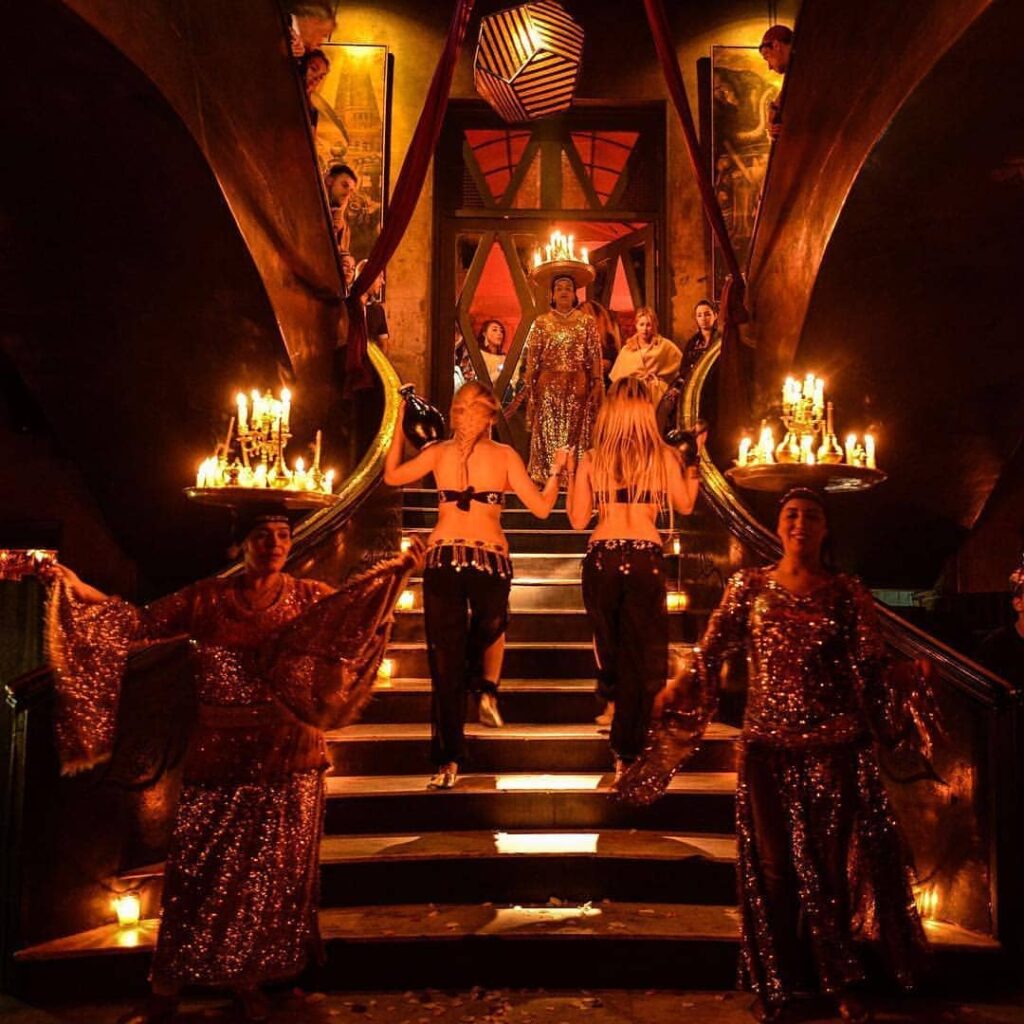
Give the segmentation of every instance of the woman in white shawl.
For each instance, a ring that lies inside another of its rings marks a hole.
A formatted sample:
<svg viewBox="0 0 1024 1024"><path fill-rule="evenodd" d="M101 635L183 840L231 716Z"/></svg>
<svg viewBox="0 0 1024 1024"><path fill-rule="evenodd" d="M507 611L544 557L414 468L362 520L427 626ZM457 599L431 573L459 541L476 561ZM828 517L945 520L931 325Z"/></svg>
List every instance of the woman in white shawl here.
<svg viewBox="0 0 1024 1024"><path fill-rule="evenodd" d="M626 341L610 371L611 382L627 377L635 377L644 381L656 406L679 370L682 357L680 350L672 341L660 335L657 315L651 307L641 307L635 313L634 334Z"/></svg>

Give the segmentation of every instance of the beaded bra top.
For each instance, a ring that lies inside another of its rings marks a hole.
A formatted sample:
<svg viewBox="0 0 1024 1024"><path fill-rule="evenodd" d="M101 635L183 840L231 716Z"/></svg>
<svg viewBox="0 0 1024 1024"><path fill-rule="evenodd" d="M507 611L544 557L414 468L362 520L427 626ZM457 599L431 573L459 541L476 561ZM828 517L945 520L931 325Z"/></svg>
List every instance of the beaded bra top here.
<svg viewBox="0 0 1024 1024"><path fill-rule="evenodd" d="M504 491L477 491L473 486L469 486L462 491L439 489L438 494L438 503L450 503L454 502L461 511L468 512L472 501L495 506L503 506L505 498Z"/></svg>

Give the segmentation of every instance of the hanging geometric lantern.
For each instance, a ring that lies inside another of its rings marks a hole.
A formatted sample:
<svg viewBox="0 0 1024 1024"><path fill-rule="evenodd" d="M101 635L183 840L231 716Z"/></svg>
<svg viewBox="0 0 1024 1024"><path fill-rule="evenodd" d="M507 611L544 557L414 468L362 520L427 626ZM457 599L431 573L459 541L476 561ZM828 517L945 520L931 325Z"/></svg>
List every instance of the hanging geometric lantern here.
<svg viewBox="0 0 1024 1024"><path fill-rule="evenodd" d="M544 117L569 107L581 65L584 36L583 30L555 0L537 0L488 16L482 20L474 63L474 84L479 93L506 122L517 122Z"/></svg>

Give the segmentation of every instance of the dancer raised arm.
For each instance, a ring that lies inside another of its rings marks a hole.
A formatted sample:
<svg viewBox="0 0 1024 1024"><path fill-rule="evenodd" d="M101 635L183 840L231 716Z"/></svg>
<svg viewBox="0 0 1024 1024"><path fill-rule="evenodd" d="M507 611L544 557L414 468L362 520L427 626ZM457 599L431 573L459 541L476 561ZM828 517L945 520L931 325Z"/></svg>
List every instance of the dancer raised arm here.
<svg viewBox="0 0 1024 1024"><path fill-rule="evenodd" d="M451 406L452 439L431 444L408 461L402 463L403 439L397 434L387 455L384 482L396 486L411 484L431 472L438 487L438 520L429 537L423 581L424 616L432 684L432 728L431 757L436 770L427 787L447 790L453 786L465 754L464 723L466 689L479 696L479 719L485 726L503 726L497 702L513 568L500 518L506 491L515 492L534 515L544 520L550 513L558 496L559 476L569 454L564 448L553 453L552 470L541 491L531 481L520 457L511 447L491 440L490 434L500 408L490 388L479 382L469 382L458 391Z"/></svg>
<svg viewBox="0 0 1024 1024"><path fill-rule="evenodd" d="M684 515L692 512L699 485L694 468L684 474L678 454L660 439L648 387L640 378L626 377L612 384L596 419L593 448L585 454L566 499L569 518L574 529L583 529L590 523L596 501L599 520L590 538L583 566L583 597L593 631L598 671L598 693L606 700L608 716L617 778L642 751L655 695L665 686L667 675L668 620L661 536L657 526L658 511L667 506Z"/></svg>

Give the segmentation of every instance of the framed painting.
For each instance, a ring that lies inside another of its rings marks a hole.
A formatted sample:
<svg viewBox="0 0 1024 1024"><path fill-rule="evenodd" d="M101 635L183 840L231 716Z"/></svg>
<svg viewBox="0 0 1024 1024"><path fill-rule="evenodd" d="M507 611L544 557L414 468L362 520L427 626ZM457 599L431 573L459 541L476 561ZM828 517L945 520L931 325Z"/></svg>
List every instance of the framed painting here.
<svg viewBox="0 0 1024 1024"><path fill-rule="evenodd" d="M367 257L380 232L387 200L390 132L389 88L391 55L385 45L326 43L322 48L330 61L330 70L312 100L317 111L316 146L322 170L338 164L346 164L357 174L358 182L345 211L347 246L357 261Z"/></svg>
<svg viewBox="0 0 1024 1024"><path fill-rule="evenodd" d="M746 266L770 150L768 131L770 104L778 98L783 77L769 70L756 47L714 46L711 58L711 143L709 153L714 187L740 266ZM720 294L727 272L717 243L712 246L712 272L716 297Z"/></svg>

